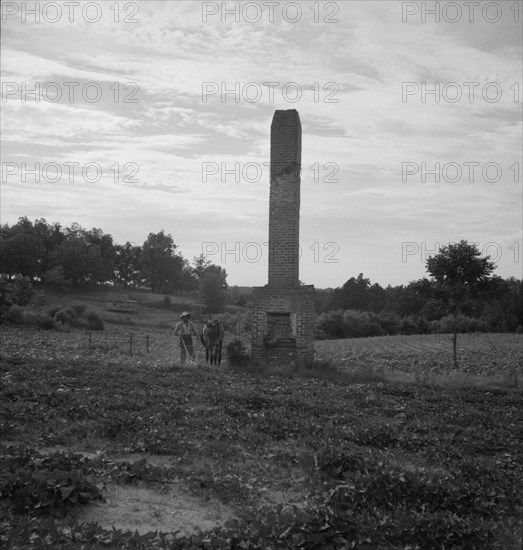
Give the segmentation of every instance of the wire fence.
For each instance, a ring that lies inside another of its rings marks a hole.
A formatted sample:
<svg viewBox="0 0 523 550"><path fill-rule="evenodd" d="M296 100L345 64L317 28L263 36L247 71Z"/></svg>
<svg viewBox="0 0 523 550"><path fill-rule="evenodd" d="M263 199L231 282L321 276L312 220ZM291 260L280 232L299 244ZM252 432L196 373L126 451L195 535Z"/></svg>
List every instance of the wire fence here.
<svg viewBox="0 0 523 550"><path fill-rule="evenodd" d="M47 330L32 326L0 325L0 345L2 353L8 355L26 355L38 350L41 358L51 358L53 354L66 351L73 351L80 355L94 351L122 353L129 356L143 355L152 359L160 359L176 362L180 356L180 349L179 338L174 336L172 328L148 328L142 330L126 325L118 325L109 327L102 331L95 331L82 328L71 328L66 331ZM240 339L246 347L250 347L250 335L240 327L235 327L233 331L225 330L224 335L222 356L224 361L226 356L225 350L228 343L236 339ZM205 353L199 335L193 338L193 345L195 360L205 362Z"/></svg>
<svg viewBox="0 0 523 550"><path fill-rule="evenodd" d="M151 339L149 334L144 334L135 331L131 331L126 334L120 334L117 328L110 332L98 333L87 331L87 341L89 349L103 347L103 349L121 349L121 346L128 347L129 353L131 356L136 349L145 349L146 353L150 353L150 349Z"/></svg>
<svg viewBox="0 0 523 550"><path fill-rule="evenodd" d="M21 350L27 347L45 349L53 348L60 349L67 347L79 350L83 349L90 350L96 349L125 351L132 355L136 352L150 353L152 347L153 337L148 333L135 330L123 330L120 326L102 331L92 331L84 329L72 329L64 331L45 330L37 327L19 326L9 326L3 325L0 329L0 341L3 352Z"/></svg>

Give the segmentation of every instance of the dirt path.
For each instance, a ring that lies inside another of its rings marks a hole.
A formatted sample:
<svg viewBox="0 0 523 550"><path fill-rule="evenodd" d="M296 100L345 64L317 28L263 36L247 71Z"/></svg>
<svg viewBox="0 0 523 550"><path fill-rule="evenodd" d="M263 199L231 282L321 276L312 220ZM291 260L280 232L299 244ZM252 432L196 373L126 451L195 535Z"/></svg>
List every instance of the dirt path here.
<svg viewBox="0 0 523 550"><path fill-rule="evenodd" d="M182 536L188 536L197 532L210 530L237 518L233 509L212 498L208 494L196 497L188 493L181 483L171 482L160 490L147 487L142 483L136 485L107 483L101 490L106 502L92 502L71 514L72 518L83 523L94 522L107 529L115 528L124 531L128 530L135 531L142 535L152 531L160 531ZM160 466L172 466L172 457L164 455L135 454L122 454L109 458L112 463L125 462L133 463L145 458L149 464ZM99 458L101 453L86 452L75 446L69 448L61 446L39 448L42 455L68 451L80 454L91 459Z"/></svg>
<svg viewBox="0 0 523 550"><path fill-rule="evenodd" d="M107 501L99 503L91 503L78 512L74 517L81 522L95 522L105 528L110 529L114 526L116 529L137 531L142 534L152 531L159 531L187 536L199 531L209 530L221 525L235 518L233 510L216 501L199 499L184 492L180 486L170 485L168 492L163 494L153 490L141 487L114 485L107 485L107 491L103 493Z"/></svg>

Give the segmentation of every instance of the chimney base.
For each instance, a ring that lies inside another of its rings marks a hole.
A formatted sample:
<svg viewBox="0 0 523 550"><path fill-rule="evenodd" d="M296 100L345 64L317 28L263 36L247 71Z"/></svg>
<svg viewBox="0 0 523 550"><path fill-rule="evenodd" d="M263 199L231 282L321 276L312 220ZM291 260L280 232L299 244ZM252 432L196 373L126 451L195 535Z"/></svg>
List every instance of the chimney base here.
<svg viewBox="0 0 523 550"><path fill-rule="evenodd" d="M298 366L302 366L313 361L314 357L314 344L313 346L315 315L314 287L310 285L287 288L273 288L268 285L264 287L258 287L253 290L254 306L252 312L252 321L251 328L252 356L254 360L265 362L275 361L287 364L291 362Z"/></svg>

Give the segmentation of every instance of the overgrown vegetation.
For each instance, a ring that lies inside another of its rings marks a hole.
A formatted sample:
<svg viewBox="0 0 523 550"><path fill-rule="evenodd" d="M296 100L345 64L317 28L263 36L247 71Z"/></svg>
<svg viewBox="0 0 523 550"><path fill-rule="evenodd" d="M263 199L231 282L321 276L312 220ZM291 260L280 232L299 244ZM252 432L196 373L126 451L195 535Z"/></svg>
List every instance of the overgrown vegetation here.
<svg viewBox="0 0 523 550"><path fill-rule="evenodd" d="M102 496L98 488L88 481L80 469L71 467L67 458L58 453L49 457L42 457L30 449L20 448L11 449L2 457L2 477L0 483L1 496L11 504L15 513L19 514L64 516L78 504L85 504L91 500L101 500Z"/></svg>
<svg viewBox="0 0 523 550"><path fill-rule="evenodd" d="M250 357L247 349L243 342L239 339L235 339L226 345L226 352L228 360L231 365L242 367L247 366L248 362L249 364Z"/></svg>
<svg viewBox="0 0 523 550"><path fill-rule="evenodd" d="M518 419L522 403L521 389L495 384L473 369L475 362L470 354L470 372L486 381L477 388L458 378L451 384L434 384L434 376L451 377L442 364L420 354L418 361L400 352L389 354L324 353L316 363L300 370L283 365L236 369L172 369L171 363L143 354L130 357L97 350L87 358L77 347L54 346L44 354L28 336L24 350L10 344L8 331L0 364L1 386L2 480L0 539L6 548L181 548L384 548L467 548L508 550L519 548L521 537L521 506L522 450ZM172 534L126 532L81 523L81 508L105 493L100 488L109 481L132 486L138 482L159 490L176 478L202 500L215 499L234 508L238 520L210 531L174 538ZM499 348L487 356L491 372L508 373L513 361L522 359ZM60 444L93 452L90 457L57 451L41 455L36 451ZM391 382L390 373L401 368L408 374L421 373L407 382ZM122 453L137 453L140 459L119 463L110 459ZM154 466L150 454L173 457L168 466ZM28 487L17 500L17 490Z"/></svg>
<svg viewBox="0 0 523 550"><path fill-rule="evenodd" d="M67 330L72 327L81 328L98 331L103 331L105 326L103 317L98 312L88 309L83 305L62 308L58 307L51 308L46 311L35 311L16 305L11 305L2 318L0 322L21 326L36 327L45 330Z"/></svg>

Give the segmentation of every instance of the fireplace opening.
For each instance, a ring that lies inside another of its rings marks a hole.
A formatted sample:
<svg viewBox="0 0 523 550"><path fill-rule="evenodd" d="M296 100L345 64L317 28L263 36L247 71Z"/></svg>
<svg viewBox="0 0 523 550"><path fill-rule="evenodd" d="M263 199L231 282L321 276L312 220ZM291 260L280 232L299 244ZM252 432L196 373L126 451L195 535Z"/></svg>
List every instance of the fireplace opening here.
<svg viewBox="0 0 523 550"><path fill-rule="evenodd" d="M266 344L273 346L279 344L295 344L296 335L295 320L295 314L287 313L267 313L267 320L268 332L266 335Z"/></svg>

